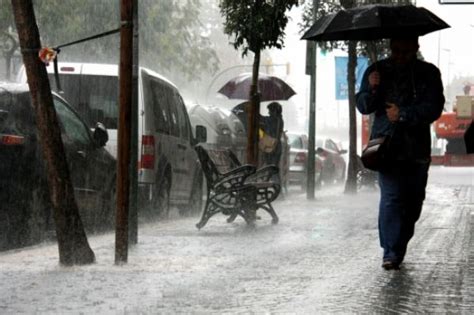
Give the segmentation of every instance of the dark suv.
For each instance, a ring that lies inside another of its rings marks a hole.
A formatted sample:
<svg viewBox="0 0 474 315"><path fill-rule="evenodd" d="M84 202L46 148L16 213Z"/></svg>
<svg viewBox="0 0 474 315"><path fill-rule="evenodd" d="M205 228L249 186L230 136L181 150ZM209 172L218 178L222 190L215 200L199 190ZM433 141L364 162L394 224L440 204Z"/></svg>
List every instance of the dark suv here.
<svg viewBox="0 0 474 315"><path fill-rule="evenodd" d="M36 121L29 90L27 84L0 84L0 249L31 244L44 239L46 231L54 229L47 185L45 167L39 142ZM89 230L112 225L115 206L115 194L116 160L104 148L108 137L106 128L99 124L92 133L84 122L65 100L56 94L52 95L61 130L61 134L77 201L85 228Z"/></svg>

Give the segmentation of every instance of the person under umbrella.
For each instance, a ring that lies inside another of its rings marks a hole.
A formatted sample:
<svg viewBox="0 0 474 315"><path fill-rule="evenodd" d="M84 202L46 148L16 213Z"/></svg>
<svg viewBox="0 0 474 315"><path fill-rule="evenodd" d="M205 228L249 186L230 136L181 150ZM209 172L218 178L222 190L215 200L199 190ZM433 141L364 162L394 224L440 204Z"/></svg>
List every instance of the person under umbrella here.
<svg viewBox="0 0 474 315"><path fill-rule="evenodd" d="M379 208L379 233L380 243L383 250L383 260L382 267L387 270L398 269L404 259L409 241L414 235L415 225L421 214L427 183L431 152L431 139L430 124L440 117L445 103L440 71L434 65L417 59L417 52L419 48L418 38L393 39L390 42L391 56L387 59L379 61L368 68L363 77L360 89L356 96L357 108L363 114L376 113L371 133L371 139L389 135L388 150L388 157L379 171L379 182L381 193Z"/></svg>
<svg viewBox="0 0 474 315"><path fill-rule="evenodd" d="M282 148L281 139L284 128L284 122L282 116L282 109L281 105L277 102L271 102L267 107L269 115L267 116L260 116L260 127L267 136L268 134L271 138L276 140L275 144L271 150L263 150L262 155L263 163L266 165L275 165L278 167L280 164L280 160Z"/></svg>

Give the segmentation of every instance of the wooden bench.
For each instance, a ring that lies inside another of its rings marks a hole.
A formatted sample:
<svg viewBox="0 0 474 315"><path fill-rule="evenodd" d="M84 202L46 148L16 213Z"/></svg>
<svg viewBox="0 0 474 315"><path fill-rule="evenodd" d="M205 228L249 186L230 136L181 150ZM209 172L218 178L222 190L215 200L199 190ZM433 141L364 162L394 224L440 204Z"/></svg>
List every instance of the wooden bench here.
<svg viewBox="0 0 474 315"><path fill-rule="evenodd" d="M207 184L207 198L205 207L200 220L195 226L200 230L214 214L221 213L229 216L227 221L232 223L239 214L248 224L254 224L257 217L255 212L259 209L264 209L271 215L273 224L278 223L278 217L271 204L271 202L277 198L280 191L280 185L271 180L278 172L278 168L272 165L263 167L259 169L251 165L241 165L238 159L230 150L222 149L206 148L202 145L197 145L196 149Z"/></svg>

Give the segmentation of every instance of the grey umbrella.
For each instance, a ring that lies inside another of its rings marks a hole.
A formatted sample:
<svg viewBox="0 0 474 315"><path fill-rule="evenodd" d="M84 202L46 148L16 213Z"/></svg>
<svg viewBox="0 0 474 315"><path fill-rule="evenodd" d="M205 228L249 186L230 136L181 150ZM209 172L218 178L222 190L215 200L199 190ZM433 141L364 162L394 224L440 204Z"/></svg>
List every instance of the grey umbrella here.
<svg viewBox="0 0 474 315"><path fill-rule="evenodd" d="M343 40L374 40L388 38L404 38L424 35L428 33L450 27L450 26L430 11L422 7L418 7L411 5L368 5L340 11L336 13L325 16L317 20L313 26L303 34L302 39L320 41Z"/></svg>

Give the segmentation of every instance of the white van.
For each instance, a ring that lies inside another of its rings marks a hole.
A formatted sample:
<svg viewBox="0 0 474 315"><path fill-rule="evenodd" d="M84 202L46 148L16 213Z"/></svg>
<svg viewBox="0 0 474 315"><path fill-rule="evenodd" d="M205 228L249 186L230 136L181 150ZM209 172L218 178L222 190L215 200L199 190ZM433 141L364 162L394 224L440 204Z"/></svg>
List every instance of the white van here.
<svg viewBox="0 0 474 315"><path fill-rule="evenodd" d="M194 147L198 142L193 135L188 115L182 98L176 86L162 76L146 68L139 68L139 135L138 180L140 188L141 201L145 201L147 205L163 214L167 214L170 204L179 206L181 212L199 212L202 207L202 171ZM119 109L118 102L118 66L109 64L67 63L58 63L59 79L63 97L69 101L91 128L98 122L102 122L107 128L110 138L105 148L115 157L117 153L117 133ZM51 63L47 68L52 90L58 91L54 74L54 68ZM196 138L206 142L205 127L196 125ZM26 77L24 70L19 73L18 81L26 82Z"/></svg>

